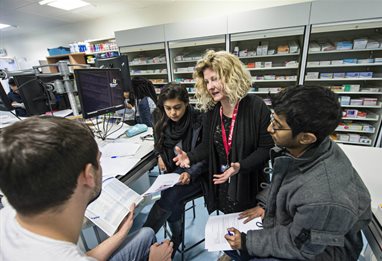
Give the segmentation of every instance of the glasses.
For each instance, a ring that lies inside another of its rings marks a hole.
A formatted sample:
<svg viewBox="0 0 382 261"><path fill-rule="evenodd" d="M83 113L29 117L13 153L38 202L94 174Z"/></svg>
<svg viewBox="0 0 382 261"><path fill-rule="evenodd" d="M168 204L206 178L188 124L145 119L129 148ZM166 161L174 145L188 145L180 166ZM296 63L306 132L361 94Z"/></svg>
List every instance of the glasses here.
<svg viewBox="0 0 382 261"><path fill-rule="evenodd" d="M281 130L292 130L289 128L280 128L275 125L275 120L274 113L271 113L270 118L270 125L271 129L273 132Z"/></svg>

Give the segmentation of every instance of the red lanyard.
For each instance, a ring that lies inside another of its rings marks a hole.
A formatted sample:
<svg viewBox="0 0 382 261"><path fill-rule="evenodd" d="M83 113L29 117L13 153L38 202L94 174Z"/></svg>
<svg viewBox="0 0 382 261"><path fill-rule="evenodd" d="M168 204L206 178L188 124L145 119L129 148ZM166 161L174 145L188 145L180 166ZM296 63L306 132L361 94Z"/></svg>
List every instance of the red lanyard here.
<svg viewBox="0 0 382 261"><path fill-rule="evenodd" d="M232 118L230 128L228 139L228 142L227 139L226 133L223 121L223 114L222 107L220 107L221 129L222 131L222 136L223 144L225 149L227 161L227 166L229 163L228 159L229 155L229 152L232 146L232 143L233 131L237 116L239 101L238 101L235 106L234 109L232 116Z"/></svg>

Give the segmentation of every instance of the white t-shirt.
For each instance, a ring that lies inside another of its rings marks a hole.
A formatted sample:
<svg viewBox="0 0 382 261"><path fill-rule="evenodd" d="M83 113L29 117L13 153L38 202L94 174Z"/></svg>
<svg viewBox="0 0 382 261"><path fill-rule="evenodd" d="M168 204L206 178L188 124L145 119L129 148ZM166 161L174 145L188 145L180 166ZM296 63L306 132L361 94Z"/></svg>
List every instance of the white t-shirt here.
<svg viewBox="0 0 382 261"><path fill-rule="evenodd" d="M23 261L28 260L35 261L69 261L95 261L96 259L87 256L80 250L78 246L72 243L53 239L33 233L20 226L16 219L16 212L12 207L8 206L0 210L0 261Z"/></svg>

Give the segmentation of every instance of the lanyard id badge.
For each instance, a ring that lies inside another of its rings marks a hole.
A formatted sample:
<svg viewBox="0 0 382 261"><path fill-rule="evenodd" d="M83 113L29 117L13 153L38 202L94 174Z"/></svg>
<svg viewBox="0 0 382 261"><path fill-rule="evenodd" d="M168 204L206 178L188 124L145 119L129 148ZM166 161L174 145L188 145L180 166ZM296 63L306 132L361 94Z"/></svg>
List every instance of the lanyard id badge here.
<svg viewBox="0 0 382 261"><path fill-rule="evenodd" d="M227 137L224 125L223 118L223 114L222 107L220 107L221 128L222 132L222 139L225 151L226 157L226 165L221 165L221 173L222 173L230 167L229 160L229 153L232 147L233 133L234 128L236 121L239 103L239 101L235 104L234 111L233 111L231 123L229 131L228 139L227 141Z"/></svg>

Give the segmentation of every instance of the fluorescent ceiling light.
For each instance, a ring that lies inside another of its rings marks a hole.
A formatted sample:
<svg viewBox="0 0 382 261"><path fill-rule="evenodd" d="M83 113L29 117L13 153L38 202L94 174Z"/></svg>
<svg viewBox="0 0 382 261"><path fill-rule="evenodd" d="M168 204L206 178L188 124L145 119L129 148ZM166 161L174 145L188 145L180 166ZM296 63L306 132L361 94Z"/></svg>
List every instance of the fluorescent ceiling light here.
<svg viewBox="0 0 382 261"><path fill-rule="evenodd" d="M7 24L1 24L0 22L0 29L6 28L11 26Z"/></svg>
<svg viewBox="0 0 382 261"><path fill-rule="evenodd" d="M84 1L80 0L44 0L39 2L40 5L44 5L46 4L53 7L69 11L70 10L76 9L85 6L90 5L90 4Z"/></svg>

